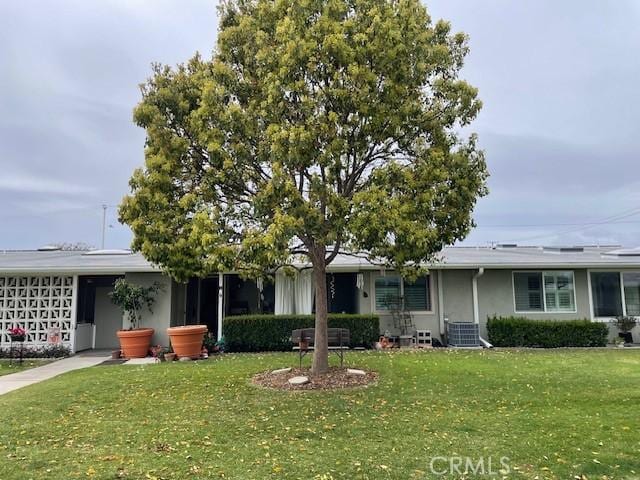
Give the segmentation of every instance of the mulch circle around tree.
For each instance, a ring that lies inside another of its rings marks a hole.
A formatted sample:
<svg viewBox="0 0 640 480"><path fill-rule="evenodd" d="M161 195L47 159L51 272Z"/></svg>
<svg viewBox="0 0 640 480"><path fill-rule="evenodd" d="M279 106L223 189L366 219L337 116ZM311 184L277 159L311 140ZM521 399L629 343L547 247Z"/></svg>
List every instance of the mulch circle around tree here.
<svg viewBox="0 0 640 480"><path fill-rule="evenodd" d="M328 373L317 375L312 375L309 368L293 368L289 371L285 373L273 373L270 371L257 374L252 379L252 384L266 388L290 391L311 390L329 390L359 387L365 387L378 381L378 376L377 372L365 371L365 375L351 374L347 372L347 368L331 367ZM289 383L289 379L297 376L304 376L309 378L309 383L301 385L293 385Z"/></svg>

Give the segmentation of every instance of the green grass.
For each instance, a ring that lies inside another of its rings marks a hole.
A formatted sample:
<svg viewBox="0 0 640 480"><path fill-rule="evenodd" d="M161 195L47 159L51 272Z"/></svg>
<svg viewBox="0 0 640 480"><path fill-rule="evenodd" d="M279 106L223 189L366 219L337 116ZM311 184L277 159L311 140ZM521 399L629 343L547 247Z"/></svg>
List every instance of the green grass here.
<svg viewBox="0 0 640 480"><path fill-rule="evenodd" d="M347 354L348 363L380 372L379 384L365 389L334 392L276 392L252 387L248 381L253 373L296 363L294 354L232 355L206 362L133 366L100 366L71 373L0 397L0 479L153 478L171 479L360 478L435 478L428 468L433 457L461 456L477 459L492 457L494 467L501 457L509 457L510 478L571 478L583 474L590 478L640 478L640 350L597 350L533 351L439 351L389 354L368 352ZM439 459L434 465L440 470L444 468Z"/></svg>
<svg viewBox="0 0 640 480"><path fill-rule="evenodd" d="M0 359L0 376L18 372L32 368L37 367L44 365L50 361L44 360L39 360L25 359L21 365L16 359L12 362L7 359Z"/></svg>

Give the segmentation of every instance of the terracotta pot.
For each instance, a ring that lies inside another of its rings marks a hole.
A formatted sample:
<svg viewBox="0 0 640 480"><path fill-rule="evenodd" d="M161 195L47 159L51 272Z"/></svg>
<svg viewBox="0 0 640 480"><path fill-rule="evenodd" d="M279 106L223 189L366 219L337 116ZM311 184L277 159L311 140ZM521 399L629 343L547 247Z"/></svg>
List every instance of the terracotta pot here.
<svg viewBox="0 0 640 480"><path fill-rule="evenodd" d="M167 332L171 340L171 345L178 358L186 357L196 359L200 357L204 336L207 331L206 325L188 325L186 326L172 327L167 329Z"/></svg>
<svg viewBox="0 0 640 480"><path fill-rule="evenodd" d="M137 328L139 329L127 330L119 330L117 333L120 343L122 355L123 358L143 358L147 356L149 349L154 329L150 328Z"/></svg>

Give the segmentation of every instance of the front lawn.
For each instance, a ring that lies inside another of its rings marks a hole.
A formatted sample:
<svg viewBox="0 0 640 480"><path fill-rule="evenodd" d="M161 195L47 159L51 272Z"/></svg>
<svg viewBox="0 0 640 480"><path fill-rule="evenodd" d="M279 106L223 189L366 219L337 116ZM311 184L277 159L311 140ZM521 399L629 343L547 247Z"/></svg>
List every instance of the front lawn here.
<svg viewBox="0 0 640 480"><path fill-rule="evenodd" d="M32 368L38 367L50 362L46 360L37 360L25 359L21 365L17 360L12 361L12 362L8 359L0 359L0 376L18 372Z"/></svg>
<svg viewBox="0 0 640 480"><path fill-rule="evenodd" d="M476 469L481 460L488 479L488 462L496 474L502 457L508 457L509 478L573 478L584 474L588 478L637 478L640 474L640 350L601 350L551 351L443 351L396 353L348 353L348 363L380 372L379 384L365 389L334 392L303 392L289 393L259 389L248 383L253 373L296 363L295 354L242 354L205 362L128 366L100 366L74 372L0 397L0 479L148 478L177 479L237 478L242 479L289 478L337 479L432 478L430 464L438 473L450 468L449 457L471 459ZM457 478L455 472L439 478Z"/></svg>

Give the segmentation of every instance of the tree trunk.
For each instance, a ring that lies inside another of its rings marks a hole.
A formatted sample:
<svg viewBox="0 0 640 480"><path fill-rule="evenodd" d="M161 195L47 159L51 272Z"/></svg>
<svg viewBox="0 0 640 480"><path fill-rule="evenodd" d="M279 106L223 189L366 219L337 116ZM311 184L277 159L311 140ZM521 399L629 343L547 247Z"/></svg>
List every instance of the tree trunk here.
<svg viewBox="0 0 640 480"><path fill-rule="evenodd" d="M325 251L325 247L318 247L314 253L312 259L315 290L315 336L313 362L311 370L313 374L318 374L325 373L329 370L328 359L328 315L327 292L326 280Z"/></svg>

